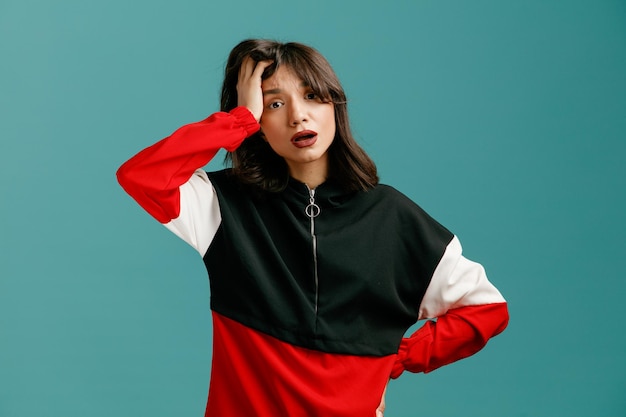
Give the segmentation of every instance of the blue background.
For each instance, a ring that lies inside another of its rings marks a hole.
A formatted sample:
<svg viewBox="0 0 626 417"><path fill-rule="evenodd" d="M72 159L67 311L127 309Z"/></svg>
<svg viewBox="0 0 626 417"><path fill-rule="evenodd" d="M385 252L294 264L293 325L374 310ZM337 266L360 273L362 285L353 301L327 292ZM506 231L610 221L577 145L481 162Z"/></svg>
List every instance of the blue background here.
<svg viewBox="0 0 626 417"><path fill-rule="evenodd" d="M387 416L475 417L615 417L626 416L625 256L626 170L626 2L618 0L522 1L472 0L253 2L170 1L0 0L0 417L203 416L210 369L211 331L207 274L197 254L150 218L118 187L113 173L133 153L189 123L216 111L224 61L233 45L247 37L264 37L305 42L317 47L333 64L348 93L353 127L358 138L378 164L382 180L403 191L461 238L468 257L480 261L510 304L511 326L475 356L427 375L405 375L389 384Z"/></svg>

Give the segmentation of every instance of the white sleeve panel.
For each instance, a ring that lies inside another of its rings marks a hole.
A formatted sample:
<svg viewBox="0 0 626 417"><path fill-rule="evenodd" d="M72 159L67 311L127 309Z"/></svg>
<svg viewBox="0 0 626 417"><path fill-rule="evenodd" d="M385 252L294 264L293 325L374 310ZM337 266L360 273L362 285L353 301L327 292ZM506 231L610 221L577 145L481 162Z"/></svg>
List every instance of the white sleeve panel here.
<svg viewBox="0 0 626 417"><path fill-rule="evenodd" d="M445 252L436 269L422 301L419 312L419 319L433 318L443 315L450 309L467 306L506 302L500 293L488 280L484 268L479 264L471 261L462 256L462 247L456 235L448 245Z"/></svg>
<svg viewBox="0 0 626 417"><path fill-rule="evenodd" d="M205 171L198 168L187 182L180 186L180 212L178 217L165 224L168 229L184 240L197 250L201 256L205 254L221 223L221 217L218 199L215 191Z"/></svg>

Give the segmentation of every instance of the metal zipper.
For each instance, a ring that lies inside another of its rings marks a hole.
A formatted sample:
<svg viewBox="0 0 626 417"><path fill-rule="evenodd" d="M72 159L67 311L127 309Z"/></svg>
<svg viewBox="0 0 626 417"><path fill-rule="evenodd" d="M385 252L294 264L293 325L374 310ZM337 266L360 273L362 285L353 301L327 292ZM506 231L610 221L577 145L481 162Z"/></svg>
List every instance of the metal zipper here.
<svg viewBox="0 0 626 417"><path fill-rule="evenodd" d="M311 189L307 184L307 188L309 192L309 204L305 208L305 213L310 219L310 232L312 240L312 244L314 268L315 296L315 314L317 315L318 310L319 288L317 257L317 242L315 232L315 223L314 219L320 214L321 210L319 206L315 202L315 189Z"/></svg>

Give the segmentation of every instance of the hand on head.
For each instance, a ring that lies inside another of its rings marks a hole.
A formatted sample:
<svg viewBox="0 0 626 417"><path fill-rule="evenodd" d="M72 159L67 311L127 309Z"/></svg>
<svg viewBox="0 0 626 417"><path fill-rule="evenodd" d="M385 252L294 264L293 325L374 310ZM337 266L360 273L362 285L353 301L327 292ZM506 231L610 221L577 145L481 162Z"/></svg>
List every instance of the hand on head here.
<svg viewBox="0 0 626 417"><path fill-rule="evenodd" d="M260 120L263 110L263 98L261 86L262 82L261 78L264 71L267 67L271 65L273 61L269 60L263 61L256 61L248 55L244 59L239 70L237 86L238 106L244 106L248 108L258 122Z"/></svg>

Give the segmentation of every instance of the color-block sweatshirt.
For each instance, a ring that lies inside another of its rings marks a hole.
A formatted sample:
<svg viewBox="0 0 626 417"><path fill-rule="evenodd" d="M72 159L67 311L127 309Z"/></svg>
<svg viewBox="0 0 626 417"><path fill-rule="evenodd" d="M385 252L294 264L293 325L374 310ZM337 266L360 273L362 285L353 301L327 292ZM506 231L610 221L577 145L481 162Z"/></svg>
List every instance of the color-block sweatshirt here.
<svg viewBox="0 0 626 417"><path fill-rule="evenodd" d="M213 357L206 417L260 416L354 417L373 416L389 378L396 378L405 370L425 373L475 353L507 326L508 314L505 299L488 280L481 265L464 258L459 240L407 197L385 184L363 192L346 192L329 180L313 190L292 178L283 192L251 193L229 170L207 173L202 169L222 147L231 152L260 127L248 109L239 106L228 113L219 111L202 121L183 126L170 136L136 154L117 171L120 184L149 214L191 245L201 255L209 274L213 325ZM421 319L430 319L411 336L403 337L408 328Z"/></svg>

